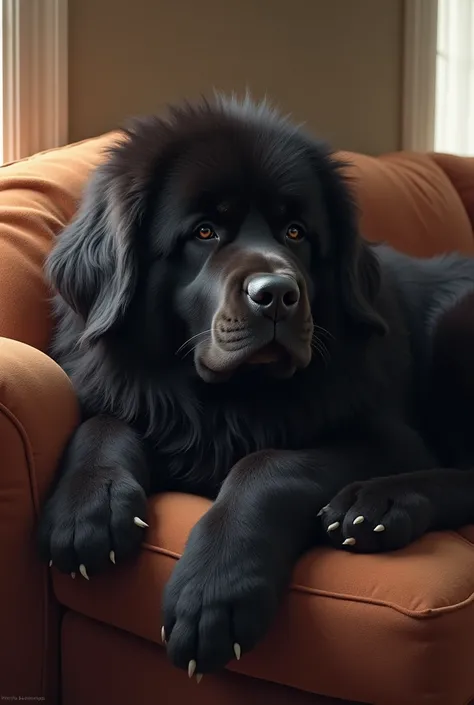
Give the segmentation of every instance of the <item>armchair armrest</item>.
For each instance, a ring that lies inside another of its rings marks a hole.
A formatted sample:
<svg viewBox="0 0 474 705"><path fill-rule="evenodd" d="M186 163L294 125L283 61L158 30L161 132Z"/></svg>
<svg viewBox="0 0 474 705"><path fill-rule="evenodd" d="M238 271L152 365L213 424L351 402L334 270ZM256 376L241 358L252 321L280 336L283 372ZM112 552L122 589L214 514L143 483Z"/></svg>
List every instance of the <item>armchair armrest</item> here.
<svg viewBox="0 0 474 705"><path fill-rule="evenodd" d="M0 635L5 646L0 661L1 696L24 696L45 698L47 703L55 702L58 618L57 608L51 596L49 572L38 560L35 531L38 512L52 481L63 449L79 418L78 404L70 381L56 363L43 353L23 343L0 337Z"/></svg>

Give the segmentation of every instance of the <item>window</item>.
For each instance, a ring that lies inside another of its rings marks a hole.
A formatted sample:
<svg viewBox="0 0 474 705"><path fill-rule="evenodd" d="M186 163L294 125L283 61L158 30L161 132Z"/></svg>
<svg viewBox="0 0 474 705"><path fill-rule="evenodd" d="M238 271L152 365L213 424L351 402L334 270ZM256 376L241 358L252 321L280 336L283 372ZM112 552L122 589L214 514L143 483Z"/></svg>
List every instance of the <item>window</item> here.
<svg viewBox="0 0 474 705"><path fill-rule="evenodd" d="M474 0L405 0L405 54L402 149L447 152L465 156L474 156Z"/></svg>
<svg viewBox="0 0 474 705"><path fill-rule="evenodd" d="M43 150L65 144L67 140L67 0L1 0L1 26L0 30L1 56L0 80L2 89L0 104L1 130L0 150L2 163L22 158Z"/></svg>
<svg viewBox="0 0 474 705"><path fill-rule="evenodd" d="M438 14L436 78L435 133L434 147L437 151L450 152L462 155L474 155L474 0L438 0Z"/></svg>

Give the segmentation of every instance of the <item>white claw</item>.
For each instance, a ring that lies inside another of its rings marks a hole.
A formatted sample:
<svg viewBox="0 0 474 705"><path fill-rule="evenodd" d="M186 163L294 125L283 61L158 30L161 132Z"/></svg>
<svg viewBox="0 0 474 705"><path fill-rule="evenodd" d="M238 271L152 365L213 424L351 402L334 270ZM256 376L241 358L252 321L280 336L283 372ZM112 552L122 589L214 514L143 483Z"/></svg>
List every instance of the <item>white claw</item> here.
<svg viewBox="0 0 474 705"><path fill-rule="evenodd" d="M88 576L86 568L84 564L81 564L79 567L79 571L83 577L87 580L89 580L89 576Z"/></svg>
<svg viewBox="0 0 474 705"><path fill-rule="evenodd" d="M374 529L373 531L377 533L379 533L385 531L385 526L382 524L378 524Z"/></svg>
<svg viewBox="0 0 474 705"><path fill-rule="evenodd" d="M329 505L326 505L318 512L317 516L320 517L324 514L324 513L329 507Z"/></svg>
<svg viewBox="0 0 474 705"><path fill-rule="evenodd" d="M196 674L196 681L198 685L201 681L203 677L203 674Z"/></svg>
<svg viewBox="0 0 474 705"><path fill-rule="evenodd" d="M357 543L356 542L355 538L351 537L349 538L348 538L343 541L343 545L352 546L353 546Z"/></svg>
<svg viewBox="0 0 474 705"><path fill-rule="evenodd" d="M75 572L71 572L71 578L74 579L76 578L76 574Z"/></svg>
<svg viewBox="0 0 474 705"><path fill-rule="evenodd" d="M361 515L361 516L356 517L353 522L353 525L358 525L362 524L365 520L364 516Z"/></svg>
<svg viewBox="0 0 474 705"><path fill-rule="evenodd" d="M115 553L112 549L109 554L110 561L115 565L116 563L115 557Z"/></svg>
<svg viewBox="0 0 474 705"><path fill-rule="evenodd" d="M196 668L197 665L195 660L191 660L188 665L188 676L190 679L194 675Z"/></svg>
<svg viewBox="0 0 474 705"><path fill-rule="evenodd" d="M241 647L239 643L234 643L233 648L235 656L237 661L239 661L241 657Z"/></svg>
<svg viewBox="0 0 474 705"><path fill-rule="evenodd" d="M138 517L134 517L134 522L138 527L143 528L148 528L149 525L143 521L143 520Z"/></svg>
<svg viewBox="0 0 474 705"><path fill-rule="evenodd" d="M51 568L53 566L53 562L51 559L49 562L49 567Z"/></svg>
<svg viewBox="0 0 474 705"><path fill-rule="evenodd" d="M332 523L327 527L327 531L330 532L335 530L339 528L340 527L340 523L336 521L337 522Z"/></svg>
<svg viewBox="0 0 474 705"><path fill-rule="evenodd" d="M166 632L164 626L162 626L161 631L161 638L163 643L166 643Z"/></svg>

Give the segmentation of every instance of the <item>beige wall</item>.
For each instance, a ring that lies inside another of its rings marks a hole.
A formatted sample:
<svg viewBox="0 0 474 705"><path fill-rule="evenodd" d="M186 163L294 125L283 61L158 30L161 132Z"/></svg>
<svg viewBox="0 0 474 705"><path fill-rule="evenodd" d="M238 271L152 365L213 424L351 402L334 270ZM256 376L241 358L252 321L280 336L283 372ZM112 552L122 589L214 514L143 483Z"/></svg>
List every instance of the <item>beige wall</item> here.
<svg viewBox="0 0 474 705"><path fill-rule="evenodd" d="M130 114L158 111L167 102L211 93L213 87L226 91L243 91L247 85L256 97L266 94L283 109L340 148L373 153L400 148L400 132L402 25L402 0L70 0L70 140L77 140L114 128Z"/></svg>

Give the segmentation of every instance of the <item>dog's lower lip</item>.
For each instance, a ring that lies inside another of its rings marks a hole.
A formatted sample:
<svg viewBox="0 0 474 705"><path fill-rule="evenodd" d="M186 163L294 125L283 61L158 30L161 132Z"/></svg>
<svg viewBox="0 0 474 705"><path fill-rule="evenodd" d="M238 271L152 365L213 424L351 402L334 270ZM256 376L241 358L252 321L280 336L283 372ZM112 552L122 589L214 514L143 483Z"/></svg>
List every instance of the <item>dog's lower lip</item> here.
<svg viewBox="0 0 474 705"><path fill-rule="evenodd" d="M280 361L286 353L281 346L276 343L270 343L257 351L248 358L247 364L268 364Z"/></svg>

